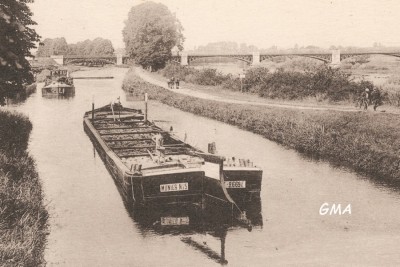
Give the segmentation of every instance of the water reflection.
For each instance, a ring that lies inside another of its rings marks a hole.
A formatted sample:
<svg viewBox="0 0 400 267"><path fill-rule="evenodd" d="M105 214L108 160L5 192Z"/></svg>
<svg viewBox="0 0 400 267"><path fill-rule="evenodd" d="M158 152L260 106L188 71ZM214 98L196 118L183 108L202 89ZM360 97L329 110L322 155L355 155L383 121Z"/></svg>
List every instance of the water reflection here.
<svg viewBox="0 0 400 267"><path fill-rule="evenodd" d="M226 253L226 238L229 232L236 231L244 228L251 232L254 227L262 228L261 201L257 201L246 207L245 211L250 225L244 223L240 220L233 216L230 209L222 206L198 205L175 205L171 206L159 205L154 205L150 207L137 207L128 210L131 217L138 227L143 237L156 235L162 236L164 235L179 236L182 243L196 251L203 254L208 258L222 264L227 264Z"/></svg>
<svg viewBox="0 0 400 267"><path fill-rule="evenodd" d="M75 95L74 94L68 95L62 95L56 94L50 95L52 94L45 94L47 95L42 95L43 98L48 99L63 100L68 99L66 100L71 100L73 99Z"/></svg>
<svg viewBox="0 0 400 267"><path fill-rule="evenodd" d="M12 106L21 104L25 102L29 96L31 94L28 94L24 92L19 92L17 93L11 97L6 98L5 101L6 106Z"/></svg>

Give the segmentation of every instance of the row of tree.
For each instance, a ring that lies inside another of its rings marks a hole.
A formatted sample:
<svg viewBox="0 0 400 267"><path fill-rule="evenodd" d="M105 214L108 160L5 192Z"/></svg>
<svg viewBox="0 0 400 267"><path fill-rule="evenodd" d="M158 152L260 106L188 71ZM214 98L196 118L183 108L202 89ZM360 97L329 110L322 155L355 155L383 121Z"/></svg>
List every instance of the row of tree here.
<svg viewBox="0 0 400 267"><path fill-rule="evenodd" d="M114 53L114 49L110 40L101 38L97 38L92 41L88 40L74 44L68 44L65 37L51 39L47 37L39 46L38 50L36 54L37 57L48 57L52 55L68 55L91 56L112 56Z"/></svg>

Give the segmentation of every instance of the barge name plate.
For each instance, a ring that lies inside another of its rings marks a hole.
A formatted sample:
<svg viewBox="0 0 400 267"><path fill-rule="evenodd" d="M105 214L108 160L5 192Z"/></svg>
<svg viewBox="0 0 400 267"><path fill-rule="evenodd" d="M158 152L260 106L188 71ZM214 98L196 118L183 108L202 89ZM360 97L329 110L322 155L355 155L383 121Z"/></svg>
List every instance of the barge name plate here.
<svg viewBox="0 0 400 267"><path fill-rule="evenodd" d="M225 187L228 188L246 188L246 181L225 181Z"/></svg>
<svg viewBox="0 0 400 267"><path fill-rule="evenodd" d="M183 191L188 190L188 183L174 183L172 184L161 184L160 187L160 192L164 192L179 191Z"/></svg>

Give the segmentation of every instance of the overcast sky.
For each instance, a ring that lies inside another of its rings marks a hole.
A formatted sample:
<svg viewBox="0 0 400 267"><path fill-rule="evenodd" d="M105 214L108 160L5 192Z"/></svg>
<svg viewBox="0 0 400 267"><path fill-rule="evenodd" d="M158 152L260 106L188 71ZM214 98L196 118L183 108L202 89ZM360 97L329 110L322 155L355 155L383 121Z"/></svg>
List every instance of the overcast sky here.
<svg viewBox="0 0 400 267"><path fill-rule="evenodd" d="M232 41L256 45L260 48L267 48L273 45L283 48L293 47L296 43L300 46L314 45L325 47L332 45L371 47L374 42L379 42L387 46L393 45L400 46L400 0L244 0L162 0L157 2L161 2L174 12L183 25L186 39L185 44L186 49L216 41ZM122 30L129 11L132 6L146 1L140 0L35 0L34 4L30 5L37 23L36 30L44 38L66 37L68 44L98 37L102 37L111 40L115 48L124 47L122 36Z"/></svg>

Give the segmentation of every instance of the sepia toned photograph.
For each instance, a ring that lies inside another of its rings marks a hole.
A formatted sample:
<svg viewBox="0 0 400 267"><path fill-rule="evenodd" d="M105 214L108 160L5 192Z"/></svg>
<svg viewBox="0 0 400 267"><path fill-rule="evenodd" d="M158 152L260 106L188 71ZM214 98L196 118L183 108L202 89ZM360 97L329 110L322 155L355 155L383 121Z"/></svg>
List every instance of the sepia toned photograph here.
<svg viewBox="0 0 400 267"><path fill-rule="evenodd" d="M392 0L284 0L280 1L264 0L0 0L0 266L133 266L142 267L233 266L400 266L400 2Z"/></svg>

